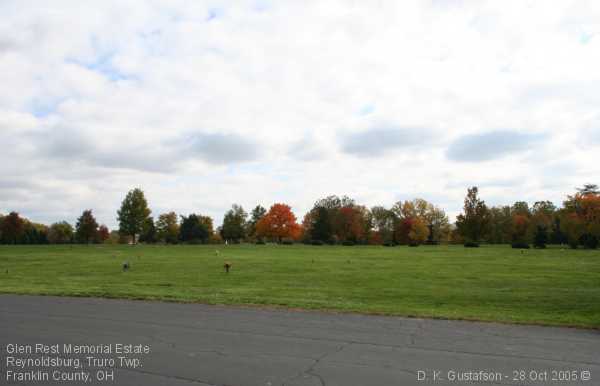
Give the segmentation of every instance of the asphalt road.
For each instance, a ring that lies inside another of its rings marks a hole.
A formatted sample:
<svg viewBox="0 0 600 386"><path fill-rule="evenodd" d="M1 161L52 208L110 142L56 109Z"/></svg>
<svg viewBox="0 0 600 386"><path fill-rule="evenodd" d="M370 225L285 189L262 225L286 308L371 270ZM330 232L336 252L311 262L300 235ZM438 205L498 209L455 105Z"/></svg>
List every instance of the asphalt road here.
<svg viewBox="0 0 600 386"><path fill-rule="evenodd" d="M225 385L248 386L300 385L335 386L504 384L509 385L600 385L600 331L467 322L311 312L121 300L0 295L0 342L2 353L0 384L50 385L70 385L83 384L81 372L88 373L92 385ZM42 362L27 363L32 367L19 368L17 360L43 358L80 358L80 368L47 366ZM64 354L66 344L87 348L101 344L111 347L110 354ZM39 373L48 372L48 380L18 381L14 376L28 372ZM479 371L495 373L482 382L459 381L458 375L484 376ZM149 353L135 354L114 353L119 343L121 348L142 349L147 346ZM115 359L115 364L90 365L85 357ZM53 376L74 378L74 381L54 381ZM112 371L113 381L99 381L96 377L109 376ZM44 354L42 350L56 348L57 354ZM32 353L14 353L29 347Z"/></svg>

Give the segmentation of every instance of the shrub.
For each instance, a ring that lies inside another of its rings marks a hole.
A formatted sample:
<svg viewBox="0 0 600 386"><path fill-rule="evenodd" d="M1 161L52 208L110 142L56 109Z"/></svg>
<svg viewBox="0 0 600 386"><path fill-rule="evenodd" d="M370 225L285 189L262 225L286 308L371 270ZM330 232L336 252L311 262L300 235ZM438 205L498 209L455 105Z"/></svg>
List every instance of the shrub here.
<svg viewBox="0 0 600 386"><path fill-rule="evenodd" d="M475 248L480 246L479 244L475 242L469 241L470 242L465 242L464 247L471 248Z"/></svg>
<svg viewBox="0 0 600 386"><path fill-rule="evenodd" d="M410 247L417 247L420 245L417 243L412 242L407 245Z"/></svg>
<svg viewBox="0 0 600 386"><path fill-rule="evenodd" d="M517 249L529 249L530 247L530 245L528 243L516 242L511 245L511 247Z"/></svg>
<svg viewBox="0 0 600 386"><path fill-rule="evenodd" d="M265 245L266 243L262 240L258 240L254 243L257 245Z"/></svg>
<svg viewBox="0 0 600 386"><path fill-rule="evenodd" d="M294 243L293 239L289 238L284 238L281 240L281 244L286 245L293 245Z"/></svg>
<svg viewBox="0 0 600 386"><path fill-rule="evenodd" d="M388 242L381 244L385 247L392 247L396 245L396 244L391 242Z"/></svg>
<svg viewBox="0 0 600 386"><path fill-rule="evenodd" d="M354 241L346 240L347 241L343 241L342 244L344 246L354 246L355 244L355 242Z"/></svg>
<svg viewBox="0 0 600 386"><path fill-rule="evenodd" d="M325 244L323 241L319 240L312 240L310 245L321 246Z"/></svg>

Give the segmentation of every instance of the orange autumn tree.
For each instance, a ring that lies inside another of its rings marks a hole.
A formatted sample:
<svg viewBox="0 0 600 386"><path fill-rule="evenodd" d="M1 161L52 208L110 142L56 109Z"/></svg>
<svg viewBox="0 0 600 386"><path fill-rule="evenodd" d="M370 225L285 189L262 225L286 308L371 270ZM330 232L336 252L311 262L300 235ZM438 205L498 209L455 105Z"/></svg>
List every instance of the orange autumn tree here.
<svg viewBox="0 0 600 386"><path fill-rule="evenodd" d="M261 238L269 238L281 242L283 238L291 238L297 240L301 235L301 228L289 205L277 203L270 207L268 212L256 225L256 235Z"/></svg>
<svg viewBox="0 0 600 386"><path fill-rule="evenodd" d="M566 233L571 247L576 249L579 243L587 248L596 249L600 243L600 192L596 185L587 185L573 196L568 196L568 200L564 202L563 214L561 220L561 230Z"/></svg>

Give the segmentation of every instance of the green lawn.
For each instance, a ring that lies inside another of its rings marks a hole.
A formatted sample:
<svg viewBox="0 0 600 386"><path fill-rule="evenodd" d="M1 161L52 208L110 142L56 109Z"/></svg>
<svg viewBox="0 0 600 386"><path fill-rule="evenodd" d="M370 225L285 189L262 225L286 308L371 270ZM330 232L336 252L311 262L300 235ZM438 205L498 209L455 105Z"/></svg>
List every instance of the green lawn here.
<svg viewBox="0 0 600 386"><path fill-rule="evenodd" d="M579 326L600 328L600 251L550 249L519 251L506 246L486 246L466 249L461 246L379 247L253 245L221 246L93 246L0 246L0 293L38 294L172 300L218 304L253 304L411 316ZM227 260L234 264L231 273L225 275L222 264ZM124 260L131 261L132 270L122 273L121 265Z"/></svg>

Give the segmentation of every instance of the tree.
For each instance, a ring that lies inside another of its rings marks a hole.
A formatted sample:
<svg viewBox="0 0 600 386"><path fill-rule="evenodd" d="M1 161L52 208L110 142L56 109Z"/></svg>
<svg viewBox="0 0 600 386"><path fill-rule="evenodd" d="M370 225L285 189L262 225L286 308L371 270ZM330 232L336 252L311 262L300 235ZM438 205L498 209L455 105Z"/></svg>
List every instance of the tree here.
<svg viewBox="0 0 600 386"><path fill-rule="evenodd" d="M246 234L250 237L255 237L256 231L256 226L259 221L266 215L267 211L265 208L260 205L257 205L251 212L251 217L247 224L247 230Z"/></svg>
<svg viewBox="0 0 600 386"><path fill-rule="evenodd" d="M315 207L304 216L303 225L306 232L306 237L316 241L327 242L332 242L333 231L331 222L329 212L326 208L321 206L322 207Z"/></svg>
<svg viewBox="0 0 600 386"><path fill-rule="evenodd" d="M157 240L157 233L156 228L153 217L149 216L144 222L141 233L139 239L140 242L151 243L155 243Z"/></svg>
<svg viewBox="0 0 600 386"><path fill-rule="evenodd" d="M291 210L291 207L285 204L277 203L270 207L268 213L256 224L256 235L259 237L265 237L274 239L281 243L283 238L292 238L297 239L302 228L297 224L295 216Z"/></svg>
<svg viewBox="0 0 600 386"><path fill-rule="evenodd" d="M199 220L201 224L205 227L208 233L209 238L213 237L214 233L213 222L212 217L199 215Z"/></svg>
<svg viewBox="0 0 600 386"><path fill-rule="evenodd" d="M96 237L98 243L103 243L107 241L105 240L108 240L110 236L110 232L107 226L105 225L100 225L98 229L98 231Z"/></svg>
<svg viewBox="0 0 600 386"><path fill-rule="evenodd" d="M195 243L205 243L208 239L210 235L209 230L206 223L202 221L201 216L196 214L191 214L186 217L181 215L180 240L184 242Z"/></svg>
<svg viewBox="0 0 600 386"><path fill-rule="evenodd" d="M495 244L506 244L512 242L512 220L511 207L507 206L500 206L496 207L489 208L489 223L487 235L487 242Z"/></svg>
<svg viewBox="0 0 600 386"><path fill-rule="evenodd" d="M440 239L449 237L450 229L448 219L444 211L425 200L421 198L410 200L396 202L390 211L394 214L394 234L395 241L401 244L419 244L427 240L431 244L439 243ZM424 232L425 239L422 238ZM412 231L412 238L410 235Z"/></svg>
<svg viewBox="0 0 600 386"><path fill-rule="evenodd" d="M538 225L535 230L534 237L534 247L539 248L545 248L547 243L548 243L548 232L547 227L546 227L542 225Z"/></svg>
<svg viewBox="0 0 600 386"><path fill-rule="evenodd" d="M563 244L568 243L568 239L561 229L561 213L562 212L558 211L554 213L552 225L551 223L550 243L555 244Z"/></svg>
<svg viewBox="0 0 600 386"><path fill-rule="evenodd" d="M489 211L484 201L478 198L478 187L473 187L468 190L467 196L464 201L464 213L458 215L456 223L458 230L465 240L468 242L478 243L486 233L489 223Z"/></svg>
<svg viewBox="0 0 600 386"><path fill-rule="evenodd" d="M587 248L597 248L600 241L600 195L597 191L597 186L588 184L573 196L568 196L568 198L564 203L563 214L560 219L561 231L566 234L572 247L582 244ZM574 237L579 233L579 237L576 241Z"/></svg>
<svg viewBox="0 0 600 386"><path fill-rule="evenodd" d="M524 201L518 201L513 204L511 211L514 214L520 215L528 217L531 215L528 203Z"/></svg>
<svg viewBox="0 0 600 386"><path fill-rule="evenodd" d="M585 224L581 218L577 214L572 212L564 211L561 216L560 222L561 230L566 236L568 243L571 248L576 249L581 241L581 237L585 234Z"/></svg>
<svg viewBox="0 0 600 386"><path fill-rule="evenodd" d="M171 244L177 243L179 236L179 226L177 216L175 212L168 212L160 215L156 224L156 232L157 240L163 242Z"/></svg>
<svg viewBox="0 0 600 386"><path fill-rule="evenodd" d="M585 225L585 233L582 240L583 245L587 248L596 249L600 241L600 194L596 193L589 193L580 196L581 216Z"/></svg>
<svg viewBox="0 0 600 386"><path fill-rule="evenodd" d="M247 226L246 223L248 215L240 205L233 204L231 209L225 214L220 232L222 239L236 243L245 238Z"/></svg>
<svg viewBox="0 0 600 386"><path fill-rule="evenodd" d="M20 241L21 243L26 244L47 244L48 242L47 238L48 228L46 225L42 224L34 223L24 218L24 233Z"/></svg>
<svg viewBox="0 0 600 386"><path fill-rule="evenodd" d="M3 218L1 229L0 229L2 236L3 243L10 244L16 244L20 242L25 233L25 223L24 221L17 212L11 212Z"/></svg>
<svg viewBox="0 0 600 386"><path fill-rule="evenodd" d="M127 193L127 194L121 205L120 209L118 212L119 232L124 235L130 235L132 238L132 243L136 245L136 235L142 233L144 225L151 212L148 205L142 189L136 188Z"/></svg>
<svg viewBox="0 0 600 386"><path fill-rule="evenodd" d="M427 238L429 230L422 217L417 216L411 219L410 229L408 233L408 239L410 245L418 245L423 243Z"/></svg>
<svg viewBox="0 0 600 386"><path fill-rule="evenodd" d="M600 188L595 184L583 184L585 185L581 188L577 188L578 193L583 196L590 195L590 194L595 195L599 195L600 193Z"/></svg>
<svg viewBox="0 0 600 386"><path fill-rule="evenodd" d="M440 208L436 206L431 205L425 214L424 219L429 231L428 240L433 243L434 242L438 243L443 239L448 239L450 231L450 226L448 218L445 212Z"/></svg>
<svg viewBox="0 0 600 386"><path fill-rule="evenodd" d="M530 221L528 216L521 214L514 214L512 220L512 243L515 245L520 245L529 244L528 239L528 232L530 224Z"/></svg>
<svg viewBox="0 0 600 386"><path fill-rule="evenodd" d="M76 226L76 238L78 242L88 244L92 242L96 239L96 234L98 230L98 224L95 218L92 213L92 210L84 210L81 216L78 218Z"/></svg>
<svg viewBox="0 0 600 386"><path fill-rule="evenodd" d="M381 239L383 243L392 244L396 242L395 234L394 230L397 222L397 218L393 211L389 210L382 206L376 206L371 208L371 214L374 228L377 234Z"/></svg>
<svg viewBox="0 0 600 386"><path fill-rule="evenodd" d="M54 223L49 227L48 237L48 241L53 244L60 244L71 243L73 240L73 228L66 220L61 222Z"/></svg>
<svg viewBox="0 0 600 386"><path fill-rule="evenodd" d="M552 202L548 201L538 201L534 203L532 210L532 216L543 216L547 219L552 217L556 211L556 207Z"/></svg>
<svg viewBox="0 0 600 386"><path fill-rule="evenodd" d="M343 241L360 242L365 238L365 229L363 213L358 206L344 206L338 210L338 221L339 225L338 236L339 240Z"/></svg>

